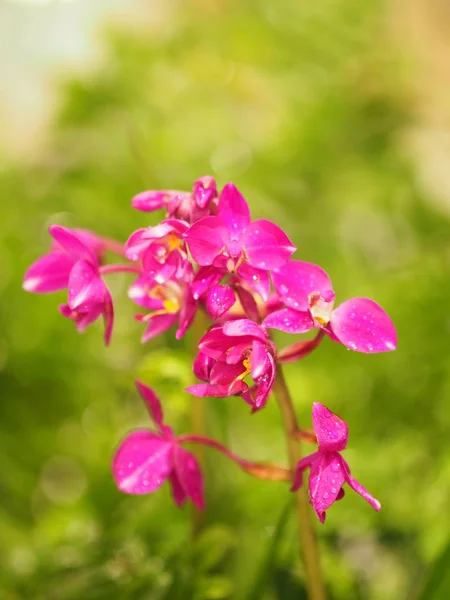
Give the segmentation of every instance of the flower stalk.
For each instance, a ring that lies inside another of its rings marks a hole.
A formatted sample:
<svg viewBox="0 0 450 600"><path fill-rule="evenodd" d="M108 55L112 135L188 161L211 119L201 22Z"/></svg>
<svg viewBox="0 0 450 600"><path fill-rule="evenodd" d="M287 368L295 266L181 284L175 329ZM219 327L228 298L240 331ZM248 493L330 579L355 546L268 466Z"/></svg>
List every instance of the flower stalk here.
<svg viewBox="0 0 450 600"><path fill-rule="evenodd" d="M306 584L309 600L326 600L325 588L321 570L319 550L312 520L312 513L308 496L308 490L306 486L302 486L295 493L295 501L298 529L300 552L303 558L306 577ZM278 365L273 390L278 403L282 419L288 454L290 467L293 475L295 473L297 465L302 456L300 440L295 437L299 429L293 404L281 365Z"/></svg>

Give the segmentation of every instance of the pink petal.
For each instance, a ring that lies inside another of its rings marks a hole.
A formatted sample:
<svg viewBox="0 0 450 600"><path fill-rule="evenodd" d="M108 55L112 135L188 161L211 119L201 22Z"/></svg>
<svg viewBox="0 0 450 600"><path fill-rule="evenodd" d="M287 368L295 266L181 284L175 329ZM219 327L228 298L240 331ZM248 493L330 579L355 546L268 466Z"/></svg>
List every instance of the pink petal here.
<svg viewBox="0 0 450 600"><path fill-rule="evenodd" d="M276 369L273 356L269 353L267 353L267 357L269 364L267 371L263 376L259 378L256 384L255 394L253 396L254 403L255 409L259 409L264 407L269 397L273 384L275 376Z"/></svg>
<svg viewBox="0 0 450 600"><path fill-rule="evenodd" d="M154 390L137 380L136 379L135 384L140 395L146 404L148 411L156 426L160 429L163 424L163 413L162 409L161 404Z"/></svg>
<svg viewBox="0 0 450 600"><path fill-rule="evenodd" d="M250 211L247 203L234 184L230 183L223 188L220 196L218 208L218 215L227 226L229 233L229 241L234 242L239 241L242 234L250 222Z"/></svg>
<svg viewBox="0 0 450 600"><path fill-rule="evenodd" d="M192 284L192 292L195 299L199 299L210 287L218 283L225 273L223 270L219 269L212 265L200 267L196 275Z"/></svg>
<svg viewBox="0 0 450 600"><path fill-rule="evenodd" d="M70 254L79 260L85 260L92 263L93 265L97 265L98 263L97 257L91 248L85 244L81 237L71 230L62 226L54 225L49 226L49 233L60 246Z"/></svg>
<svg viewBox="0 0 450 600"><path fill-rule="evenodd" d="M350 475L350 470L347 462L342 459L345 475L345 480L351 488L355 491L362 497L377 511L381 510L381 505L379 501L372 496L367 490L366 488L362 486L359 482Z"/></svg>
<svg viewBox="0 0 450 600"><path fill-rule="evenodd" d="M222 362L223 360L228 364L235 364L242 361L247 353L251 348L254 339L248 336L244 336L236 338L243 343L236 343L236 340L232 341L234 345L228 348L226 352L224 357L222 357ZM225 338L229 340L231 338Z"/></svg>
<svg viewBox="0 0 450 600"><path fill-rule="evenodd" d="M58 252L54 251L43 256L34 262L27 270L24 277L23 288L27 291L37 293L49 293L61 290L68 286L70 272L76 261L73 256L65 252Z"/></svg>
<svg viewBox="0 0 450 600"><path fill-rule="evenodd" d="M85 246L89 247L94 253L98 261L100 261L108 245L108 242L90 230L76 228L72 231L75 233Z"/></svg>
<svg viewBox="0 0 450 600"><path fill-rule="evenodd" d="M259 322L260 318L258 307L253 295L246 289L240 285L236 285L236 291L243 310L246 316L247 316L252 320Z"/></svg>
<svg viewBox="0 0 450 600"><path fill-rule="evenodd" d="M128 297L137 304L151 310L163 309L163 304L161 300L155 298L151 298L150 293L156 284L155 280L147 275L142 275L137 278L130 286L128 289Z"/></svg>
<svg viewBox="0 0 450 600"><path fill-rule="evenodd" d="M228 364L224 362L216 362L212 368L210 374L210 383L213 385L230 385L243 374L246 370L245 366L241 363L235 364Z"/></svg>
<svg viewBox="0 0 450 600"><path fill-rule="evenodd" d="M121 491L131 494L144 494L152 492L159 488L168 477L173 467L173 445L158 435L146 430L140 430L129 434L118 448L114 458L112 467L114 480Z"/></svg>
<svg viewBox="0 0 450 600"><path fill-rule="evenodd" d="M228 239L228 232L226 226L220 218L216 217L205 217L194 223L186 233L185 238L194 261L201 266L207 266L212 264L217 255L221 253Z"/></svg>
<svg viewBox="0 0 450 600"><path fill-rule="evenodd" d="M178 279L182 280L187 279L186 274L188 269L185 269L186 273L182 273L179 271L183 270L183 265L186 261L186 255L182 254L179 250L174 250L167 255L166 249L164 252L164 262L161 264L152 253L153 251L159 245L152 244L144 254L142 260L142 265L144 270L149 277L153 278L156 283L162 284L171 279Z"/></svg>
<svg viewBox="0 0 450 600"><path fill-rule="evenodd" d="M268 358L268 354L266 345L256 340L254 340L252 344L251 361L251 374L253 379L256 380L260 377L269 369L270 365L270 359Z"/></svg>
<svg viewBox="0 0 450 600"><path fill-rule="evenodd" d="M217 190L216 183L214 178L210 176L205 176L196 180L193 187L193 196L195 201L197 205L200 209L205 209L210 203L213 199L217 197Z"/></svg>
<svg viewBox="0 0 450 600"><path fill-rule="evenodd" d="M272 280L275 288L285 304L300 311L305 311L309 309L308 296L314 292L318 292L331 301L333 297L329 298L332 288L332 284L330 278L322 268L317 265L303 261L293 260L272 272Z"/></svg>
<svg viewBox="0 0 450 600"><path fill-rule="evenodd" d="M289 308L283 308L268 315L263 322L263 326L267 328L271 328L283 331L287 333L304 333L309 331L314 328L314 323L309 312L302 312Z"/></svg>
<svg viewBox="0 0 450 600"><path fill-rule="evenodd" d="M201 380L205 381L209 381L209 378L212 367L215 363L214 359L213 359L201 352L199 352L196 357L193 364L193 371L196 377Z"/></svg>
<svg viewBox="0 0 450 600"><path fill-rule="evenodd" d="M248 319L236 319L238 320L228 321L223 325L223 333L227 336L249 336L254 337L263 341L267 341L268 337L264 329L259 325Z"/></svg>
<svg viewBox="0 0 450 600"><path fill-rule="evenodd" d="M114 312L113 301L111 295L109 291L105 285L105 292L103 308L103 315L105 330L104 335L104 339L105 345L109 345L111 338L113 329L114 319Z"/></svg>
<svg viewBox="0 0 450 600"><path fill-rule="evenodd" d="M146 229L142 228L133 232L130 236L125 244L125 254L126 258L130 260L135 261L140 259L143 253L148 247L150 242L145 236Z"/></svg>
<svg viewBox="0 0 450 600"><path fill-rule="evenodd" d="M332 412L321 403L314 402L312 410L312 418L314 430L318 442L319 450L334 452L340 451L345 449L348 441L348 426L346 422Z"/></svg>
<svg viewBox="0 0 450 600"><path fill-rule="evenodd" d="M147 327L141 338L141 342L145 343L166 331L173 325L174 325L177 319L177 315L164 313L164 314L145 315L144 317L140 316L136 316L137 320L148 323Z"/></svg>
<svg viewBox="0 0 450 600"><path fill-rule="evenodd" d="M186 391L198 397L203 397L207 396L214 397L223 398L239 394L247 390L248 388L247 384L240 380L232 382L231 386L227 384L223 385L212 385L207 383L195 384L186 388L185 391Z"/></svg>
<svg viewBox="0 0 450 600"><path fill-rule="evenodd" d="M309 480L309 489L310 501L319 519L323 524L325 520L325 512L333 503L337 499L345 479L345 475L342 463L342 457L337 453L323 452L319 452L316 460L312 463Z"/></svg>
<svg viewBox="0 0 450 600"><path fill-rule="evenodd" d="M172 496L176 504L181 508L185 502L187 497L176 472L175 471L170 474L169 480L171 487Z"/></svg>
<svg viewBox="0 0 450 600"><path fill-rule="evenodd" d="M258 269L246 263L242 263L238 268L237 273L248 285L251 289L258 293L264 302L268 300L270 292L270 281L268 273L266 270Z"/></svg>
<svg viewBox="0 0 450 600"><path fill-rule="evenodd" d="M77 309L83 311L89 311L93 307L104 304L106 287L96 267L91 263L85 260L80 260L75 263L70 274L68 286L68 305L73 309Z"/></svg>
<svg viewBox="0 0 450 600"><path fill-rule="evenodd" d="M214 285L209 290L207 296L207 309L209 313L215 320L227 312L234 304L236 300L235 293L230 287L222 285Z"/></svg>
<svg viewBox="0 0 450 600"><path fill-rule="evenodd" d="M177 445L174 452L174 468L180 484L188 498L200 509L204 509L205 505L204 500L204 482L199 463L192 453L188 452L183 448Z"/></svg>
<svg viewBox="0 0 450 600"><path fill-rule="evenodd" d="M77 309L72 309L67 305L60 305L59 310L62 315L74 321L76 328L78 332L83 333L89 325L93 323L99 318L103 311L103 305L98 305L94 307L89 311L80 311Z"/></svg>
<svg viewBox="0 0 450 600"><path fill-rule="evenodd" d="M290 491L296 491L302 486L303 482L303 473L306 469L310 467L313 462L315 461L318 456L318 452L314 452L314 453L302 458L297 465L293 483Z"/></svg>
<svg viewBox="0 0 450 600"><path fill-rule="evenodd" d="M198 349L208 356L216 360L225 360L227 353L231 346L232 342L223 332L223 328L220 326L214 326L199 340Z"/></svg>
<svg viewBox="0 0 450 600"><path fill-rule="evenodd" d="M146 212L151 212L164 207L169 198L177 195L182 192L170 190L164 190L160 191L144 191L134 196L131 202L133 208Z"/></svg>
<svg viewBox="0 0 450 600"><path fill-rule="evenodd" d="M187 330L191 325L195 317L197 309L197 301L193 298L191 292L187 291L184 298L179 314L179 325L177 330L175 336L177 340L181 339L185 334Z"/></svg>
<svg viewBox="0 0 450 600"><path fill-rule="evenodd" d="M349 349L365 353L375 353L396 350L397 336L395 328L390 318L379 305L372 300L365 298L353 298L342 303L332 313L330 323L331 330L338 340Z"/></svg>
<svg viewBox="0 0 450 600"><path fill-rule="evenodd" d="M247 229L244 235L243 244L250 264L254 267L261 269L272 269L280 267L287 262L296 249L285 233L275 224L265 219L261 219L252 222Z"/></svg>

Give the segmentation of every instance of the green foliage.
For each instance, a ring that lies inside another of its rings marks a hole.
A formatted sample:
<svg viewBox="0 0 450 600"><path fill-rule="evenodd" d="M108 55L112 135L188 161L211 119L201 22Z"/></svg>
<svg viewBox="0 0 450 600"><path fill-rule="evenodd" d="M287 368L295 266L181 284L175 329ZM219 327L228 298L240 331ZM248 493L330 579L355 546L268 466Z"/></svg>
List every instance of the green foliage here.
<svg viewBox="0 0 450 600"><path fill-rule="evenodd" d="M350 447L346 456L355 474L382 502L383 510L377 515L352 493L330 510L325 527L318 526L330 599L410 599L449 531L450 460L447 445L450 428L450 374L448 354L449 304L448 218L436 212L416 183L414 171L399 144L408 120L408 106L397 83L396 58L383 39L381 1L325 0L318 2L227 0L212 10L189 3L170 3L164 22L154 29L109 31L104 39L105 63L93 72L61 84L61 104L48 146L32 165L11 165L0 172L2 235L0 239L1 492L0 523L0 597L55 600L260 598L264 600L301 598L304 593L292 520L278 520L288 495L285 486L250 479L219 455L206 454L207 508L204 533L195 543L190 541L189 510L177 511L166 488L151 497L124 497L114 487L108 466L115 446L126 431L149 422L131 383L136 374L156 388L177 431L188 431L190 398L183 390L190 373L190 340L177 345L171 335L143 348L138 343L142 327L132 320L133 308L125 299L117 301L118 318L111 349L103 349L99 326L80 336L57 314L55 297L35 297L20 290L24 268L47 248L49 222L85 227L124 241L132 230L156 219L130 210L129 199L144 188L188 188L197 176L212 172L222 185L232 178L248 199L255 216L276 219L299 247L298 257L321 264L332 276L339 299L366 294L384 306L398 326L399 350L391 355L359 356L327 340L310 358L286 369L302 423L309 425L311 401L321 401L350 422ZM211 433L228 440L236 451L249 458L285 462L285 450L275 403L251 418L242 400L210 400L207 422ZM129 278L110 276L114 297L124 297ZM438 563L439 574L448 568L448 553Z"/></svg>

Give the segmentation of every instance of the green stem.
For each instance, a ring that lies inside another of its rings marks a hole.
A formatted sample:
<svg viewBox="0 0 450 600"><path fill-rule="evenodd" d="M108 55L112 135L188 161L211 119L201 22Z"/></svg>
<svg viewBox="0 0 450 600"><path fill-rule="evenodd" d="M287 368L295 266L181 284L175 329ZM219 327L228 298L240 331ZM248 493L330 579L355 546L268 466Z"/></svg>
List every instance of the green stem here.
<svg viewBox="0 0 450 600"><path fill-rule="evenodd" d="M295 494L295 501L298 526L300 553L303 557L306 576L306 583L309 600L326 600L325 589L321 571L320 560L317 542L312 520L312 514L309 502L307 486L303 484ZM295 435L299 428L292 400L284 376L281 365L278 365L273 389L281 412L291 471L295 472L296 466L301 457L301 445Z"/></svg>

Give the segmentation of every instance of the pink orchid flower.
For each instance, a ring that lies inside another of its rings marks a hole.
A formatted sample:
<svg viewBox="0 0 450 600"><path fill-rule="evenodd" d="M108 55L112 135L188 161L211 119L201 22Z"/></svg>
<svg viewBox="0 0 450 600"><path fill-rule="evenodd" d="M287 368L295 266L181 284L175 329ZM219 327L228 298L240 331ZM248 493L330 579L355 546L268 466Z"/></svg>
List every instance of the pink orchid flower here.
<svg viewBox="0 0 450 600"><path fill-rule="evenodd" d="M189 499L200 509L204 509L204 483L200 467L194 455L183 448L171 428L164 424L162 408L159 400L154 391L137 380L136 385L156 428L157 432L145 429L137 430L127 435L120 445L114 457L112 467L113 476L117 486L123 493L140 495L153 492L162 486L165 481L169 481L174 501L180 507Z"/></svg>
<svg viewBox="0 0 450 600"><path fill-rule="evenodd" d="M381 507L380 503L357 481L350 474L350 469L340 452L346 448L348 439L348 424L320 403L313 403L312 416L313 426L318 444L318 451L301 459L298 463L292 491L296 491L302 484L303 478L303 472L306 468L310 467L309 482L309 493L310 501L319 520L324 523L326 516L325 512L336 500L340 500L345 494L342 484L346 483L361 496L378 512Z"/></svg>
<svg viewBox="0 0 450 600"><path fill-rule="evenodd" d="M250 284L263 298L268 296L269 284L267 271L285 264L296 249L283 231L276 224L264 219L251 221L248 204L235 186L230 182L223 189L220 196L217 216L208 216L194 223L185 235L190 252L195 262L204 267L214 266L210 271L212 278L215 274L220 278L225 272L236 273ZM256 289L256 282L261 290Z"/></svg>
<svg viewBox="0 0 450 600"><path fill-rule="evenodd" d="M143 267L146 272L151 272L159 269L160 265L166 263L169 257L175 252L180 254L180 260L187 259L185 244L182 234L186 232L189 227L187 222L177 219L166 219L156 226L139 229L132 234L125 245L125 257L133 261L141 260Z"/></svg>
<svg viewBox="0 0 450 600"><path fill-rule="evenodd" d="M40 293L52 292L68 288L68 304L60 306L61 313L75 322L77 328L80 332L102 315L105 322L105 344L109 343L112 333L114 313L111 295L99 272L99 261L94 249L98 249L98 239L91 235L87 236L58 225L53 225L48 229L56 243L48 254L42 257L32 264L25 274L23 286L25 290Z"/></svg>
<svg viewBox="0 0 450 600"><path fill-rule="evenodd" d="M353 298L342 303L333 310L335 296L330 279L324 270L318 266L307 262L293 260L272 272L274 286L285 307L268 315L263 322L263 326L291 333L303 333L319 327L331 338L352 350L365 353L375 353L396 350L397 336L395 328L390 318L380 306L369 298Z"/></svg>
<svg viewBox="0 0 450 600"><path fill-rule="evenodd" d="M139 305L151 311L147 314L136 314L135 319L148 325L140 341L144 343L164 332L177 323L176 339L183 337L195 317L198 302L193 298L190 286L193 276L192 265L187 260L180 264L176 255L172 254L168 261L160 271L154 275L144 274L138 277L128 290L128 297Z"/></svg>
<svg viewBox="0 0 450 600"><path fill-rule="evenodd" d="M166 208L168 218L180 219L192 223L201 218L214 213L216 209L217 201L217 190L216 183L213 177L207 176L198 179L194 184L192 193L174 190L148 191L141 192L132 199L132 205L135 209L147 212L151 212L162 208Z"/></svg>
<svg viewBox="0 0 450 600"><path fill-rule="evenodd" d="M272 387L275 375L275 349L264 328L247 319L238 319L210 329L199 342L199 352L194 363L194 372L197 377L207 383L198 384L188 387L187 391L198 397L206 396L225 397L233 395L239 395L252 407L253 411L261 409L266 403ZM244 380L249 375L254 382L249 386Z"/></svg>

